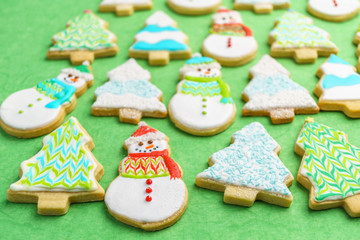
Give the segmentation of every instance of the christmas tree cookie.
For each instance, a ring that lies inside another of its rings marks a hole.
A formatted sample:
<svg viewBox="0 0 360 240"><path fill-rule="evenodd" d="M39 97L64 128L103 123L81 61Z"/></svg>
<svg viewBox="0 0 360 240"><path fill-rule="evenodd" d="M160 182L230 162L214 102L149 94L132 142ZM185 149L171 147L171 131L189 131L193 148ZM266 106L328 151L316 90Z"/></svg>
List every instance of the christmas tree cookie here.
<svg viewBox="0 0 360 240"><path fill-rule="evenodd" d="M223 7L222 6L212 18L212 25L209 36L204 40L202 48L203 54L216 60L223 66L237 66L245 64L252 60L256 55L258 46L250 28L244 25L243 26L241 15L236 11L232 11Z"/></svg>
<svg viewBox="0 0 360 240"><path fill-rule="evenodd" d="M280 9L289 8L291 4L290 5L290 0L235 0L234 3L234 9L243 10L253 10L255 13L260 14L270 13L275 9Z"/></svg>
<svg viewBox="0 0 360 240"><path fill-rule="evenodd" d="M48 59L65 59L69 58L73 65L78 65L85 61L93 62L95 57L102 57L113 56L118 52L118 48L115 43L116 43L117 39L115 35L106 29L108 24L105 21L98 17L89 10L85 10L83 14L69 21L65 30L54 35L52 39L53 45L47 53Z"/></svg>
<svg viewBox="0 0 360 240"><path fill-rule="evenodd" d="M167 5L174 11L180 14L187 15L201 15L208 14L217 10L220 6L222 2L222 0L167 0Z"/></svg>
<svg viewBox="0 0 360 240"><path fill-rule="evenodd" d="M9 201L23 203L37 203L38 209L38 213L42 215L62 215L67 213L70 204L74 203L94 201L102 201L104 197L105 193L103 189L98 182L103 174L103 168L90 151L95 147L92 139L82 127L76 118L72 117L58 128L43 139L43 147L35 156L21 163L20 170L20 180L12 184L7 192L7 197Z"/></svg>
<svg viewBox="0 0 360 240"><path fill-rule="evenodd" d="M224 202L237 205L252 207L255 200L259 200L284 207L288 207L291 205L293 198L288 188L293 183L293 177L277 156L280 151L280 147L276 141L271 137L260 123L254 122L232 135L230 146L213 154L209 159L209 168L197 175L195 182L197 186L217 191L224 192Z"/></svg>
<svg viewBox="0 0 360 240"><path fill-rule="evenodd" d="M292 122L294 118L295 114L314 114L319 112L319 108L306 89L290 79L290 73L279 63L268 55L264 55L257 65L252 68L249 73L251 81L242 94L242 99L247 102L243 108L242 113L245 116L269 116L273 124L279 124Z"/></svg>
<svg viewBox="0 0 360 240"><path fill-rule="evenodd" d="M61 125L66 115L72 111L75 107L77 97L83 94L93 83L93 77L90 66L85 61L85 65L81 65L74 68L69 68L63 69L57 77L47 80L41 82L32 88L21 90L12 94L3 101L0 107L0 125L6 132L14 136L22 138L28 138L37 137L49 133Z"/></svg>
<svg viewBox="0 0 360 240"><path fill-rule="evenodd" d="M331 55L329 59L323 64L322 64L317 72L317 76L321 78L314 91L319 98L319 102L318 104L321 110L330 111L342 111L349 117L356 118L360 118L360 75L356 73L356 68L335 55Z"/></svg>
<svg viewBox="0 0 360 240"><path fill-rule="evenodd" d="M319 55L327 57L338 52L336 45L329 40L330 36L327 32L313 25L313 20L310 18L296 12L292 10L288 10L285 14L276 19L274 28L269 35L268 41L271 46L271 51L270 53L272 57L289 57L294 58L297 63L311 63L315 62Z"/></svg>
<svg viewBox="0 0 360 240"><path fill-rule="evenodd" d="M360 190L360 149L348 143L348 139L345 133L327 126L318 123L309 117L305 122L296 143L295 152L303 157L297 177L297 181L310 191L309 200L309 208L316 210L320 210L332 208L343 207L348 214L353 217L360 217L360 200L359 196Z"/></svg>
<svg viewBox="0 0 360 240"><path fill-rule="evenodd" d="M148 10L152 8L153 6L152 0L102 0L102 1L99 6L99 11L102 12L114 12L119 16L127 16L132 15L134 11L143 10Z"/></svg>
<svg viewBox="0 0 360 240"><path fill-rule="evenodd" d="M221 79L220 65L214 59L195 54L194 57L187 61L180 71L180 76L182 80L177 87L177 93L174 95L169 104L169 111L170 119L174 122L175 126L188 133L200 136L207 136L216 134L225 130L232 124L235 119L236 113L236 107L231 97L229 86Z"/></svg>
<svg viewBox="0 0 360 240"><path fill-rule="evenodd" d="M360 4L359 0L309 0L307 5L307 9L309 13L316 17L329 21L340 22L345 21L356 16L360 10Z"/></svg>
<svg viewBox="0 0 360 240"><path fill-rule="evenodd" d="M110 213L118 220L127 224L149 231L159 230L170 226L177 222L186 210L188 199L188 195L186 186L182 179L182 171L179 165L170 158L170 149L168 143L169 139L161 132L148 126L145 122L140 122L139 127L124 143L124 147L128 152L128 156L121 161L119 168L119 175L108 187L105 198L105 202Z"/></svg>
<svg viewBox="0 0 360 240"><path fill-rule="evenodd" d="M191 48L187 45L188 41L188 37L177 28L177 23L162 11L157 11L148 18L145 23L145 27L135 35L135 43L129 48L129 57L147 59L149 59L149 65L167 65L171 59L186 59L191 57Z"/></svg>
<svg viewBox="0 0 360 240"><path fill-rule="evenodd" d="M92 106L92 114L96 116L119 116L120 121L129 123L138 124L142 117L146 117L165 118L167 115L167 110L164 104L161 102L162 98L162 91L150 83L151 76L149 71L143 69L134 59L131 59L122 65L110 71L108 74L109 81L102 86L96 89L95 94L96 101Z"/></svg>

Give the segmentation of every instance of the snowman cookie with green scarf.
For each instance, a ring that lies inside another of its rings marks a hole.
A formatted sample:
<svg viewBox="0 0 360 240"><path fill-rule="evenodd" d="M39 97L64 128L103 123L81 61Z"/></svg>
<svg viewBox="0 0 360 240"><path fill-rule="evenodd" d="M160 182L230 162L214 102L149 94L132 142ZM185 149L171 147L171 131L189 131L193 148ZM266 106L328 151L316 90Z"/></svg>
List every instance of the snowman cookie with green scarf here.
<svg viewBox="0 0 360 240"><path fill-rule="evenodd" d="M74 68L64 68L57 77L40 82L34 87L18 91L7 97L2 103L0 107L0 124L4 131L11 135L21 138L31 138L41 136L49 133L61 125L66 115L72 111L76 105L76 98L82 95L93 83L93 76L88 62L84 62L83 64Z"/></svg>
<svg viewBox="0 0 360 240"><path fill-rule="evenodd" d="M225 130L232 124L235 119L236 113L236 107L230 94L230 88L225 82L221 80L220 64L213 59L208 57L204 57L195 53L194 57L187 61L185 65L180 70L180 79L184 79L177 85L177 93L174 95L169 104L169 114L171 119L177 127L186 132L194 135L203 136L207 136L214 135Z"/></svg>

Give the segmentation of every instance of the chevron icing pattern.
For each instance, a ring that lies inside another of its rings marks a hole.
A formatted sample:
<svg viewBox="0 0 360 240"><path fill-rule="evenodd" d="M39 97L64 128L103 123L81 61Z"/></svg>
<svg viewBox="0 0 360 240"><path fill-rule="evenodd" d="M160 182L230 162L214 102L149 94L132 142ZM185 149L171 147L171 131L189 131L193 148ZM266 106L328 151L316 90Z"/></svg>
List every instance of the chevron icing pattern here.
<svg viewBox="0 0 360 240"><path fill-rule="evenodd" d="M55 83L54 82L55 79L50 79L39 83L36 87L36 90L40 93L50 98L55 100L57 99L56 95L64 90L64 87L59 85Z"/></svg>
<svg viewBox="0 0 360 240"><path fill-rule="evenodd" d="M270 34L272 36L276 39L275 47L309 47L336 48L335 44L328 39L329 35L327 32L313 25L313 23L311 19L303 15L293 11L289 10L284 14L277 19L277 24Z"/></svg>
<svg viewBox="0 0 360 240"><path fill-rule="evenodd" d="M23 185L29 189L33 187L49 189L56 189L71 190L76 188L78 190L90 190L95 180L94 177L94 170L96 167L96 163L89 157L84 148L84 141L85 137L84 134L78 126L76 120L71 118L56 130L47 136L44 140L44 145L41 151L33 158L22 163L22 168L27 170L19 181L14 184L19 184ZM25 164L26 168L23 168L23 164Z"/></svg>
<svg viewBox="0 0 360 240"><path fill-rule="evenodd" d="M194 96L200 95L204 97L206 96L209 97L220 95L221 91L221 89L217 81L207 82L184 81L181 88L181 93L186 94L190 94Z"/></svg>
<svg viewBox="0 0 360 240"><path fill-rule="evenodd" d="M340 131L315 122L306 122L297 142L302 146L306 153L305 158L301 167L301 174L309 179L313 185L315 190L315 200L318 201L341 199L360 193L360 149L348 143L344 133Z"/></svg>
<svg viewBox="0 0 360 240"><path fill-rule="evenodd" d="M68 22L68 27L63 31L53 36L53 39L57 42L54 46L49 49L55 51L69 50L84 49L93 50L103 48L108 48L117 45L111 42L113 34L107 30L103 28L102 20L91 12L86 12L72 20Z"/></svg>
<svg viewBox="0 0 360 240"><path fill-rule="evenodd" d="M145 157L133 158L129 157L124 161L123 166L124 171L122 172L121 176L125 177L136 178L149 178L158 177L169 176L169 171L164 162L163 158L160 156L155 158L151 157Z"/></svg>

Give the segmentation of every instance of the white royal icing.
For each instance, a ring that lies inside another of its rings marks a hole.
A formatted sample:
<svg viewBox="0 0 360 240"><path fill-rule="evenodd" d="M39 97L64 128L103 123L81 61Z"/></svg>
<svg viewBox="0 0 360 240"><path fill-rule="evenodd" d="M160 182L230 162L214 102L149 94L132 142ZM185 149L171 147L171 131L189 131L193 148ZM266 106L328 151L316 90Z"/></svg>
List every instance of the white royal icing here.
<svg viewBox="0 0 360 240"><path fill-rule="evenodd" d="M290 72L286 69L279 63L273 58L266 54L260 60L256 65L251 68L249 72L253 76L261 75L265 76L269 76L279 74L283 74L290 77Z"/></svg>
<svg viewBox="0 0 360 240"><path fill-rule="evenodd" d="M281 5L286 3L290 3L290 1L288 0L235 0L235 3L250 4L265 3L269 3L273 5Z"/></svg>
<svg viewBox="0 0 360 240"><path fill-rule="evenodd" d="M172 26L176 27L175 26L177 25L175 21L162 11L158 11L153 14L145 21L145 25L157 25L161 27Z"/></svg>
<svg viewBox="0 0 360 240"><path fill-rule="evenodd" d="M107 76L110 81L118 81L120 82L130 80L149 80L151 79L151 75L149 71L145 69L144 69L137 63L135 59L131 58L125 63L115 68L108 72Z"/></svg>
<svg viewBox="0 0 360 240"><path fill-rule="evenodd" d="M355 69L352 65L348 65L342 64L332 63L326 62L320 66L320 68L322 71L324 75L334 75L343 78L345 78L355 73Z"/></svg>
<svg viewBox="0 0 360 240"><path fill-rule="evenodd" d="M187 37L183 32L179 31L169 31L155 32L151 32L143 31L137 34L136 33L135 40L138 41L136 42L141 41L149 43L154 44L163 40L174 40L178 42L185 43L186 43L188 38Z"/></svg>
<svg viewBox="0 0 360 240"><path fill-rule="evenodd" d="M309 0L308 5L314 10L328 16L341 16L350 14L357 11L360 7L360 3L359 0Z"/></svg>
<svg viewBox="0 0 360 240"><path fill-rule="evenodd" d="M221 3L221 0L170 0L172 3L180 7L193 8L193 9L210 7L215 6L216 6Z"/></svg>

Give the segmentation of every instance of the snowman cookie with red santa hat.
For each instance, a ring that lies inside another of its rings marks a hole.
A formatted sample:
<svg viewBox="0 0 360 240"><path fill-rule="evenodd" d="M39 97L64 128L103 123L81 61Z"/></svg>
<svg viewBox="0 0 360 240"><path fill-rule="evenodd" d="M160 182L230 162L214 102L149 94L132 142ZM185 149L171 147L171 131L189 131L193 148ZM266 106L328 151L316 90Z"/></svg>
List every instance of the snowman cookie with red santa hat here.
<svg viewBox="0 0 360 240"><path fill-rule="evenodd" d="M57 77L47 80L41 82L32 88L21 90L12 94L3 101L0 107L0 124L4 131L14 136L21 138L31 138L40 136L49 133L61 125L66 115L72 111L76 105L76 98L82 95L93 83L93 76L88 62L84 62L82 65L72 68L63 69Z"/></svg>
<svg viewBox="0 0 360 240"><path fill-rule="evenodd" d="M255 58L258 49L258 45L252 33L251 29L243 24L241 16L237 11L234 11L221 7L218 11L212 18L212 27L210 31L211 34L204 40L202 48L203 54L216 60L223 66L237 66L245 64Z"/></svg>
<svg viewBox="0 0 360 240"><path fill-rule="evenodd" d="M128 152L128 156L121 161L119 168L119 175L108 187L105 197L105 202L110 213L118 220L135 227L141 228L147 231L153 231L162 229L170 226L177 222L183 214L186 209L188 200L188 195L186 186L182 179L182 171L179 165L170 158L170 149L168 144L169 138L161 132L148 126L145 122L139 122L139 128L124 143L124 147Z"/></svg>

